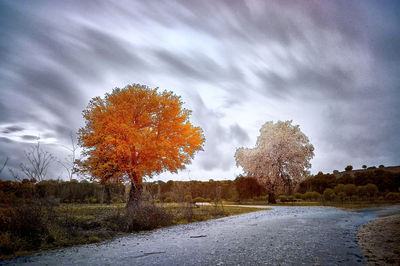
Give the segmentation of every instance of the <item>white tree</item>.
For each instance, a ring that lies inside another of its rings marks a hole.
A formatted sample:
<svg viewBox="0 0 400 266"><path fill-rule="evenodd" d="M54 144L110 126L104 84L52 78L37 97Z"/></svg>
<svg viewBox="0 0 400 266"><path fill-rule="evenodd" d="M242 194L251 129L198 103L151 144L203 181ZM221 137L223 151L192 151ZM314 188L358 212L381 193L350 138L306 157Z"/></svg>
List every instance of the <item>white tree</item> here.
<svg viewBox="0 0 400 266"><path fill-rule="evenodd" d="M237 165L242 167L245 173L249 176L257 178L262 185L264 185L269 192L269 202L275 203L275 193L285 191L291 192L298 181L305 177L307 171L311 166L310 161L314 155L314 147L309 142L309 140L305 134L301 132L298 125L291 125L292 121L279 121L275 123L268 121L260 128L260 135L254 148L239 148L236 150L235 157Z"/></svg>

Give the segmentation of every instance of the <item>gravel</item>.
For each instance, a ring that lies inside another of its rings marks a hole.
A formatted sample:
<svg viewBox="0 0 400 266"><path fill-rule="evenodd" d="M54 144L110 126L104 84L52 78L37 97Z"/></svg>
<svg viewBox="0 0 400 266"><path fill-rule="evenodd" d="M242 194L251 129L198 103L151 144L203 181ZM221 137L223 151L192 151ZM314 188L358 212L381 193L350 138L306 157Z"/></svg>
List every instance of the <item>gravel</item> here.
<svg viewBox="0 0 400 266"><path fill-rule="evenodd" d="M360 226L376 218L378 209L369 209L358 211L344 211L336 208L324 207L275 207L271 210L262 210L252 213L184 225L174 226L149 232L131 234L98 244L85 245L45 252L29 256L20 257L12 260L0 262L0 264L59 265L362 265L366 262L357 243L357 231ZM394 207L379 208L381 212Z"/></svg>

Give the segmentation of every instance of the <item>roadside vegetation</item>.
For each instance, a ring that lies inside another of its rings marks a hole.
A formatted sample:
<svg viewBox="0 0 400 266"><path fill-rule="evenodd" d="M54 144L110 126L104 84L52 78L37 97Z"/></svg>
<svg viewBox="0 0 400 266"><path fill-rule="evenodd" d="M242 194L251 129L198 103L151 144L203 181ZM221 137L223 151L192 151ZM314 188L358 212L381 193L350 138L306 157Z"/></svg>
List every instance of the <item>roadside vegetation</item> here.
<svg viewBox="0 0 400 266"><path fill-rule="evenodd" d="M82 244L94 243L117 236L124 233L148 230L174 225L201 221L233 215L241 214L260 210L256 208L234 207L223 206L220 200L213 200L209 206L196 205L189 195L181 202L176 202L172 199L163 201L154 200L149 190L145 189L143 202L134 209L126 209L126 203L125 190L130 190L122 185L113 184L107 188L97 183L81 182L74 181L70 182L44 181L36 184L27 180L22 182L0 181L0 259L12 257L53 248ZM107 200L112 203L107 204Z"/></svg>

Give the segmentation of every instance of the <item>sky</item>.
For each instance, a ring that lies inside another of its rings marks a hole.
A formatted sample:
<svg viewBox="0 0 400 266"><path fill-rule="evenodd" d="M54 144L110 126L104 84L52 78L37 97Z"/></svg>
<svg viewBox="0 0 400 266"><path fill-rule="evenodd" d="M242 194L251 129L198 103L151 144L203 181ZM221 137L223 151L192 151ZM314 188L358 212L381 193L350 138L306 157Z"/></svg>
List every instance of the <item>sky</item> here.
<svg viewBox="0 0 400 266"><path fill-rule="evenodd" d="M243 171L235 165L234 154L237 147L254 147L261 126L267 121L292 120L309 138L315 149L311 172L343 170L346 165L352 165L357 169L364 165L400 165L400 3L396 1L260 1L212 0L198 1L17 1L0 0L0 164L8 157L8 165L0 175L1 179L11 179L8 168L18 172L20 162L26 162L24 152L40 138L42 147L62 160L69 156L70 134L84 125L82 113L91 98L101 96L115 88L135 83L172 91L181 96L185 107L193 111L191 121L194 125L202 127L206 140L204 151L198 152L188 167L177 174L163 173L154 180L213 180L233 179ZM53 162L49 170L49 178L67 178L59 163Z"/></svg>

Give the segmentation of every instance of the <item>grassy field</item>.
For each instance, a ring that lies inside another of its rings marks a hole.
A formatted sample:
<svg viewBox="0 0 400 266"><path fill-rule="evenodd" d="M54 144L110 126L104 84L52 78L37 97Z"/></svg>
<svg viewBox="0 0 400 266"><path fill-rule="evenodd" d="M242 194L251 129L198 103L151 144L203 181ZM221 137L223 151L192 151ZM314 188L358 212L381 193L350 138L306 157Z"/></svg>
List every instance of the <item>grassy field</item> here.
<svg viewBox="0 0 400 266"><path fill-rule="evenodd" d="M80 244L96 243L129 232L157 229L162 227L193 222L198 222L228 216L242 214L260 210L259 208L216 206L199 206L182 203L146 204L135 213L126 214L125 204L120 204L61 204L52 208L46 208L34 206L26 206L20 207L6 217L8 212L7 206L0 207L1 214L8 219L10 227L7 231L0 234L0 259L4 259L54 248L70 246Z"/></svg>

